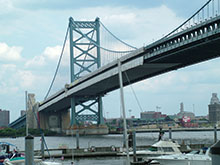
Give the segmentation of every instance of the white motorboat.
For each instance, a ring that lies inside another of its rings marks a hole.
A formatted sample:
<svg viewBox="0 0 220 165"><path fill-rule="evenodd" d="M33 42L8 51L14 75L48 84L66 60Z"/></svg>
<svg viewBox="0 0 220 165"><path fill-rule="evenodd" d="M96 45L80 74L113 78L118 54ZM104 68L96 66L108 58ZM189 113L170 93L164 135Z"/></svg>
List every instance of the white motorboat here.
<svg viewBox="0 0 220 165"><path fill-rule="evenodd" d="M160 163L160 165L210 165L212 164L211 157L209 155L209 148L205 153L205 150L201 150L198 152L194 152L186 154L180 154L168 155L160 156L152 158L154 163L156 161Z"/></svg>
<svg viewBox="0 0 220 165"><path fill-rule="evenodd" d="M180 146L179 144L173 141L169 140L161 140L152 145L149 149L136 151L136 155L138 156L151 157L163 155L180 154L181 152L179 148ZM125 154L123 151L122 153L118 153L118 155L125 155ZM133 155L133 152L129 152L129 155Z"/></svg>

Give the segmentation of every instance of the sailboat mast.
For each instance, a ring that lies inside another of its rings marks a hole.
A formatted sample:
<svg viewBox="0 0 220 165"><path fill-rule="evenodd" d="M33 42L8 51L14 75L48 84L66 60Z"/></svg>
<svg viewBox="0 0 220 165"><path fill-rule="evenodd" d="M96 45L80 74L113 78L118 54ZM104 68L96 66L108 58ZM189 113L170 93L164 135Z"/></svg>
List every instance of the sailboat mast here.
<svg viewBox="0 0 220 165"><path fill-rule="evenodd" d="M28 136L28 94L26 90L25 93L25 99L26 113L26 136Z"/></svg>
<svg viewBox="0 0 220 165"><path fill-rule="evenodd" d="M118 61L118 68L119 76L120 92L120 97L123 117L123 121L124 133L124 137L126 148L127 161L128 165L130 165L129 151L128 147L128 143L127 128L126 117L125 110L124 97L123 86L122 73L121 66L121 62L119 58Z"/></svg>

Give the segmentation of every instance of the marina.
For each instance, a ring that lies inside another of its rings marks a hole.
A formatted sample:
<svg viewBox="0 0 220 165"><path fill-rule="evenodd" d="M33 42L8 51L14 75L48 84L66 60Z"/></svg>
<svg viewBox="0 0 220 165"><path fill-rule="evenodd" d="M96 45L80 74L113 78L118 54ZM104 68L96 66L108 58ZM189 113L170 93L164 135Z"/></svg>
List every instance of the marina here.
<svg viewBox="0 0 220 165"><path fill-rule="evenodd" d="M45 158L50 160L54 160L61 163L66 164L70 163L73 158L76 165L84 165L89 162L93 162L98 164L102 162L106 162L106 165L111 165L112 163L120 165L121 164L126 163L126 157L117 155L122 150L123 144L123 135L100 135L94 136L81 136L79 141L80 149L76 149L76 136L45 137L50 153L50 157L45 149ZM213 132L205 132L183 132L182 136L177 132L173 132L173 140L177 141L182 147L180 147L181 151L186 152L186 144L193 150L199 150L204 147L208 147L214 143ZM147 149L158 140L158 133L137 133L137 150ZM20 150L22 152L24 152L24 138L19 137L17 138L0 138L0 141L6 141L16 145ZM40 137L35 137L34 140L35 155L40 157L41 151L40 149L41 143ZM164 135L164 139L168 139L169 136L166 132ZM218 139L220 134L218 131Z"/></svg>

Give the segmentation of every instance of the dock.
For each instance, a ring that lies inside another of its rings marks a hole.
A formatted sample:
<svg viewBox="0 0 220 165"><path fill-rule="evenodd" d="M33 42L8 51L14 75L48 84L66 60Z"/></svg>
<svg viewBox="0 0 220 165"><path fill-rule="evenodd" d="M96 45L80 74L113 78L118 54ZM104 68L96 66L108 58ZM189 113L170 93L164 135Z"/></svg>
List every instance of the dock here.
<svg viewBox="0 0 220 165"><path fill-rule="evenodd" d="M185 132L183 131L190 132L194 132L209 131L214 131L214 128L212 127L198 127L200 128L195 127L197 128L172 128L172 132ZM127 132L132 132L134 129L136 133L146 133L159 132L159 128L152 129L146 128L132 128L127 130L129 131ZM121 130L111 130L110 129L109 134L123 134L123 131ZM165 132L169 132L169 128L163 128L164 133ZM216 128L217 131L220 131L220 128Z"/></svg>
<svg viewBox="0 0 220 165"><path fill-rule="evenodd" d="M44 153L44 157L47 158L62 158L60 157L66 158L70 158L75 157L73 158L92 157L97 157L116 156L120 156L117 154L125 150L121 147L110 146L108 147L97 147L93 146L89 148L72 149L68 148L49 149L47 152L45 149ZM209 147L213 144L192 144L188 145L189 147L188 147L184 144L180 144L181 147L180 148L181 152L189 152L193 150L198 150L204 147ZM137 146L137 150L142 150L150 148L150 145L144 146ZM34 150L35 156L41 157L41 150ZM187 149L189 148L190 146L191 150ZM48 151L49 151L50 155L49 157Z"/></svg>

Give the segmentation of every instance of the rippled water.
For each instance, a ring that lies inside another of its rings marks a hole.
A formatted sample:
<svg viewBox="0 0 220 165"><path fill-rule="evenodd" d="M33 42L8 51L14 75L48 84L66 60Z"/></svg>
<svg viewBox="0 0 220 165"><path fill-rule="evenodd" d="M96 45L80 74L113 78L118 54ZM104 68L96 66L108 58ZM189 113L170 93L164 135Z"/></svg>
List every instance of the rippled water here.
<svg viewBox="0 0 220 165"><path fill-rule="evenodd" d="M103 146L107 147L112 145L117 146L122 146L123 144L123 135L99 135L94 136L81 136L79 142L80 142L80 146L81 148L85 148L93 146L99 147ZM180 143L184 140L187 144L193 144L197 143L202 144L210 144L214 142L214 132L210 132L206 131L208 132L173 132L172 134L172 138ZM103 164L110 165L125 164L126 161L124 157L101 157L97 158L96 157L92 158L74 159L74 165ZM69 137L45 137L46 142L49 149L59 148L59 146L64 145L68 146L70 148L75 148L76 146L76 138L71 136L67 136ZM137 133L136 136L137 146L140 145L150 145L156 142L158 137L158 133ZM20 150L24 150L25 143L25 139L24 137L21 137L17 138L0 138L0 141L4 141L17 145ZM39 150L41 145L40 137L35 137L34 140L34 144L35 150ZM61 163L66 164L70 164L70 160L65 160ZM165 133L164 138L168 140L169 134L169 133ZM218 139L220 139L220 133L218 130ZM60 161L59 159L56 161Z"/></svg>

